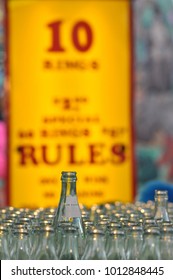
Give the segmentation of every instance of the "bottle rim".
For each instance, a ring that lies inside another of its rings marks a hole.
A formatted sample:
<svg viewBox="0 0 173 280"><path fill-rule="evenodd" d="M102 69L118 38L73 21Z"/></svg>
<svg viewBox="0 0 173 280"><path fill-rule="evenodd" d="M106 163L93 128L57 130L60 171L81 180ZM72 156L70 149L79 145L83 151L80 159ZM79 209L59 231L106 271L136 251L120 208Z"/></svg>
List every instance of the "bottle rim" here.
<svg viewBox="0 0 173 280"><path fill-rule="evenodd" d="M155 198L163 198L161 197L165 198L168 198L168 191L166 190L155 190Z"/></svg>
<svg viewBox="0 0 173 280"><path fill-rule="evenodd" d="M61 180L64 181L68 181L66 180L71 181L76 181L77 179L77 175L76 177L77 173L78 172L72 171L62 171L61 174Z"/></svg>

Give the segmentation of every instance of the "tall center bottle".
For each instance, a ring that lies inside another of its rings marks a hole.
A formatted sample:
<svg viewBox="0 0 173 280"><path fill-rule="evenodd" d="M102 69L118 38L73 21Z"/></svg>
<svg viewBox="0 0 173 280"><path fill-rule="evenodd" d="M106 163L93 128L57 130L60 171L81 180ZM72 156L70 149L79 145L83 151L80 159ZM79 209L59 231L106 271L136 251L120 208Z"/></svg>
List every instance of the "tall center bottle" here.
<svg viewBox="0 0 173 280"><path fill-rule="evenodd" d="M73 226L77 227L79 235L84 238L84 231L81 212L78 201L76 189L76 183L77 179L76 172L62 172L61 175L62 186L61 190L61 194L59 203L56 214L55 213L54 223L54 227L56 227L57 228L59 223L63 221L67 221L71 222Z"/></svg>

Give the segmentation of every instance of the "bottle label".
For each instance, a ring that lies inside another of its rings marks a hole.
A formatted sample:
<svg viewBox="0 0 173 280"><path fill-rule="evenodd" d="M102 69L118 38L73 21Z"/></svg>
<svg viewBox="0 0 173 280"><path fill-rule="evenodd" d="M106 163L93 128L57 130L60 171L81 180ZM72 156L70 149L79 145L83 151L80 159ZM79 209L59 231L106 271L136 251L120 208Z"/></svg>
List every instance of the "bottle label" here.
<svg viewBox="0 0 173 280"><path fill-rule="evenodd" d="M72 196L70 195L66 197L66 201L64 206L65 210L64 208L64 213L65 217L70 218L78 218L76 217L80 218L81 216L81 214L77 199L77 197L76 196Z"/></svg>
<svg viewBox="0 0 173 280"><path fill-rule="evenodd" d="M131 62L130 19L131 1L113 0L94 1L76 0L71 1L61 0L51 0L47 1L33 0L22 1L14 0L7 0L9 25L8 32L10 44L8 56L11 84L9 97L10 109L9 132L10 138L8 142L9 168L10 205L21 207L57 206L61 191L60 182L61 171L76 171L78 179L77 189L79 202L89 206L96 203L119 200L124 201L132 201L134 184L133 175L132 107L131 82ZM22 193L21 188L25 189Z"/></svg>

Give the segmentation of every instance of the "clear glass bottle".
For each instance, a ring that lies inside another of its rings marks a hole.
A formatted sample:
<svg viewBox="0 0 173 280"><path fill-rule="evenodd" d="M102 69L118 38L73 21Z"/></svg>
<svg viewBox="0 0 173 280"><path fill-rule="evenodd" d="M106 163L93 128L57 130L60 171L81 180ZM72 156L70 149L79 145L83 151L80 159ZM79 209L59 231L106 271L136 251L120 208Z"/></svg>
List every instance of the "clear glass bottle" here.
<svg viewBox="0 0 173 280"><path fill-rule="evenodd" d="M13 225L13 221L7 219L3 219L1 222L1 224L8 232L7 237L8 247L11 248L12 240L12 233Z"/></svg>
<svg viewBox="0 0 173 280"><path fill-rule="evenodd" d="M158 224L162 223L164 221L169 221L168 208L168 192L164 190L155 190L155 198L154 196L155 202L155 209L154 218Z"/></svg>
<svg viewBox="0 0 173 280"><path fill-rule="evenodd" d="M79 251L80 258L82 257L86 246L87 237L88 233L93 226L94 226L94 222L90 220L85 220L84 223L84 232L85 238L83 240L80 252Z"/></svg>
<svg viewBox="0 0 173 280"><path fill-rule="evenodd" d="M62 186L60 200L54 220L54 227L56 228L58 223L62 221L69 221L71 222L73 226L77 227L78 229L79 234L83 237L84 236L84 232L82 219L81 212L78 201L76 190L76 180L77 182L76 172L62 172L61 180L62 182Z"/></svg>
<svg viewBox="0 0 173 280"><path fill-rule="evenodd" d="M132 227L133 226L138 226L140 225L136 222L132 221L129 221L125 223L123 227L125 234L126 238L128 236L128 232ZM125 247L126 249L126 244L127 242L126 241L128 240L125 240Z"/></svg>
<svg viewBox="0 0 173 280"><path fill-rule="evenodd" d="M37 253L38 251L41 238L41 230L40 226L36 225L33 225L32 227L32 231L29 235L29 243L30 255L30 259L32 260L36 259Z"/></svg>
<svg viewBox="0 0 173 280"><path fill-rule="evenodd" d="M110 230L109 235L107 242L107 248L106 253L108 261L109 260L125 260L126 258L125 252L125 248L124 239L125 241L124 231L121 229L112 229L114 230Z"/></svg>
<svg viewBox="0 0 173 280"><path fill-rule="evenodd" d="M46 227L41 228L40 242L39 243L38 249L36 253L36 255L34 259L41 260L54 260L58 259L55 248L55 236L53 227L49 226L44 226Z"/></svg>
<svg viewBox="0 0 173 280"><path fill-rule="evenodd" d="M161 259L164 260L173 260L173 228L170 226L163 226L161 229L160 246Z"/></svg>
<svg viewBox="0 0 173 280"><path fill-rule="evenodd" d="M25 228L21 228L17 229L14 229L12 235L12 241L10 255L10 259L15 260L26 260L30 259L29 245L28 232Z"/></svg>
<svg viewBox="0 0 173 280"><path fill-rule="evenodd" d="M63 229L62 238L62 245L61 250L59 255L59 259L62 260L77 260L79 259L78 244L78 231L76 227L72 226L68 226Z"/></svg>
<svg viewBox="0 0 173 280"><path fill-rule="evenodd" d="M151 217L149 218L143 219L143 228L146 229L148 227L150 227L155 226L153 227L157 226L157 223L155 219L154 220L154 216L153 218Z"/></svg>
<svg viewBox="0 0 173 280"><path fill-rule="evenodd" d="M142 248L143 242L143 228L140 226L132 226L129 230L126 239L126 256L128 260L137 260L139 259Z"/></svg>
<svg viewBox="0 0 173 280"><path fill-rule="evenodd" d="M3 227L5 226L0 226L0 260L9 260L10 258L9 250L8 241L8 232L7 228Z"/></svg>
<svg viewBox="0 0 173 280"><path fill-rule="evenodd" d="M97 225L95 226L103 230L104 232L105 234L107 230L107 228L108 224L109 226L110 221L104 220L98 220L95 225Z"/></svg>
<svg viewBox="0 0 173 280"><path fill-rule="evenodd" d="M90 228L94 226L94 222L90 220L85 220L84 222L84 226L85 236L86 238L86 233L89 227Z"/></svg>
<svg viewBox="0 0 173 280"><path fill-rule="evenodd" d="M107 254L108 248L107 250L109 238L110 232L117 229L120 230L118 229L123 229L123 227L119 222L115 221L111 221L107 226L107 229L105 233L105 249Z"/></svg>
<svg viewBox="0 0 173 280"><path fill-rule="evenodd" d="M67 221L63 221L58 223L57 228L55 228L55 247L56 253L58 257L58 259L62 248L62 244L64 229L66 227L70 227L72 226L71 222Z"/></svg>
<svg viewBox="0 0 173 280"><path fill-rule="evenodd" d="M140 258L142 260L157 260L161 259L160 252L160 242L159 244L160 238L160 233L159 228L155 227L148 227L144 232L144 239L143 246L141 251Z"/></svg>
<svg viewBox="0 0 173 280"><path fill-rule="evenodd" d="M81 259L84 260L105 260L107 259L106 255L105 246L105 236L104 231L99 228L95 227L91 227L88 231L87 235L86 246L83 255Z"/></svg>

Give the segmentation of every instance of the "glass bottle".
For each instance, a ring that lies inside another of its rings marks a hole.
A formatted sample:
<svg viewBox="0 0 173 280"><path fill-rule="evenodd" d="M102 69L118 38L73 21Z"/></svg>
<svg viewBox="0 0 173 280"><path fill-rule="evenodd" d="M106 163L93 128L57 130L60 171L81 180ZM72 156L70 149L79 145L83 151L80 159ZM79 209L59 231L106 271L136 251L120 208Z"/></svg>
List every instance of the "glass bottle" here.
<svg viewBox="0 0 173 280"><path fill-rule="evenodd" d="M83 255L85 249L87 238L88 233L93 226L94 226L94 222L90 220L85 220L84 223L84 231L85 239L84 237L83 242L81 248L81 252L79 253L80 257L80 259Z"/></svg>
<svg viewBox="0 0 173 280"><path fill-rule="evenodd" d="M141 226L132 226L129 230L126 239L126 256L128 260L138 260L142 249L143 241L143 230Z"/></svg>
<svg viewBox="0 0 173 280"><path fill-rule="evenodd" d="M68 226L64 228L62 236L62 244L61 251L59 257L60 260L77 260L79 259L78 244L78 231L76 227L72 226Z"/></svg>
<svg viewBox="0 0 173 280"><path fill-rule="evenodd" d="M8 232L7 228L3 227L5 226L0 226L0 260L6 260L10 259L9 249L8 242Z"/></svg>
<svg viewBox="0 0 173 280"><path fill-rule="evenodd" d="M129 221L125 223L123 227L124 233L125 231L125 236L127 237L128 236L128 232L132 227L133 226L139 226L139 223L133 221ZM125 241L125 247L126 249L126 244L127 238Z"/></svg>
<svg viewBox="0 0 173 280"><path fill-rule="evenodd" d="M13 225L13 221L7 219L3 219L5 220L2 220L1 225L8 231L7 236L8 247L11 248L12 240L12 233Z"/></svg>
<svg viewBox="0 0 173 280"><path fill-rule="evenodd" d="M49 226L44 226L46 227L41 228L40 242L39 243L38 249L36 253L36 255L34 259L41 260L54 260L58 259L55 249L55 236L53 227Z"/></svg>
<svg viewBox="0 0 173 280"><path fill-rule="evenodd" d="M64 229L65 227L69 227L71 226L71 222L67 221L61 221L63 222L59 222L57 226L57 228L55 228L55 247L56 253L59 259L60 252L61 252L63 236Z"/></svg>
<svg viewBox="0 0 173 280"><path fill-rule="evenodd" d="M84 226L85 236L86 238L86 233L89 227L90 228L94 226L94 222L90 220L85 220L84 222Z"/></svg>
<svg viewBox="0 0 173 280"><path fill-rule="evenodd" d="M107 255L107 259L110 260L124 260L126 259L125 252L124 235L124 231L121 229L113 229L115 230L110 230L109 235L107 242L107 252L106 250Z"/></svg>
<svg viewBox="0 0 173 280"><path fill-rule="evenodd" d="M144 239L143 246L141 251L140 258L142 260L158 260L161 258L160 255L160 243L159 245L160 237L160 232L159 228L155 227L148 227L144 232Z"/></svg>
<svg viewBox="0 0 173 280"><path fill-rule="evenodd" d="M154 196L155 202L155 209L154 218L158 224L159 224L164 221L169 221L168 208L168 192L164 190L155 190L155 198Z"/></svg>
<svg viewBox="0 0 173 280"><path fill-rule="evenodd" d="M12 242L10 255L10 259L15 260L26 260L30 259L29 245L28 232L25 228L21 228L17 229L14 229L12 235Z"/></svg>
<svg viewBox="0 0 173 280"><path fill-rule="evenodd" d="M83 255L81 259L84 260L106 260L105 242L105 236L104 231L99 228L95 227L91 227L88 231L87 235L86 246Z"/></svg>
<svg viewBox="0 0 173 280"><path fill-rule="evenodd" d="M160 245L161 259L164 260L173 260L173 228L169 226L163 226L161 229Z"/></svg>
<svg viewBox="0 0 173 280"><path fill-rule="evenodd" d="M105 234L107 230L107 226L108 226L110 222L109 222L106 220L98 220L96 224L96 228L97 227L103 230L104 232Z"/></svg>
<svg viewBox="0 0 173 280"><path fill-rule="evenodd" d="M78 201L76 190L76 180L77 182L76 172L62 172L61 180L62 182L62 186L60 200L54 220L54 226L57 227L57 224L62 221L69 221L73 224L72 225L78 228L79 233L82 237L84 236L84 232L82 219L81 212Z"/></svg>
<svg viewBox="0 0 173 280"><path fill-rule="evenodd" d="M115 221L111 221L107 226L107 228L105 234L105 249L107 254L108 248L107 250L109 238L110 232L117 229L120 230L118 229L123 229L123 227L119 222Z"/></svg>
<svg viewBox="0 0 173 280"><path fill-rule="evenodd" d="M36 225L33 225L32 227L32 231L29 235L29 241L30 255L30 259L34 260L35 258L36 260L36 256L38 251L41 238L41 230L40 226Z"/></svg>
<svg viewBox="0 0 173 280"><path fill-rule="evenodd" d="M157 223L155 219L151 217L149 218L143 219L143 228L146 229L148 227L150 227L155 226L153 227L157 226Z"/></svg>

